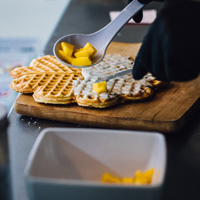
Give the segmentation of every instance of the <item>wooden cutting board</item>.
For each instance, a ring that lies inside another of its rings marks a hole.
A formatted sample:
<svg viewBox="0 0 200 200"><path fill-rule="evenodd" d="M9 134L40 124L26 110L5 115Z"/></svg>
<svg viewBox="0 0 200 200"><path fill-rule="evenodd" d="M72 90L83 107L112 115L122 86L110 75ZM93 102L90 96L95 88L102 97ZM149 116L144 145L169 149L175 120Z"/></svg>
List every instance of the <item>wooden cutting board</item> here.
<svg viewBox="0 0 200 200"><path fill-rule="evenodd" d="M175 132L184 127L194 113L199 109L200 105L199 96L200 98L200 76L196 79L188 82L173 82L167 87L161 91L157 92L152 99L141 102L126 102L123 104L104 109L87 108L81 107L76 104L62 105L48 105L36 103L31 95L21 95L16 99L14 107L16 112L20 114L34 117L54 120L71 123L87 125L97 127L118 129L141 130L156 131L166 133ZM108 48L107 53L118 53L128 55L135 57L139 49L141 44L120 43L112 42Z"/></svg>

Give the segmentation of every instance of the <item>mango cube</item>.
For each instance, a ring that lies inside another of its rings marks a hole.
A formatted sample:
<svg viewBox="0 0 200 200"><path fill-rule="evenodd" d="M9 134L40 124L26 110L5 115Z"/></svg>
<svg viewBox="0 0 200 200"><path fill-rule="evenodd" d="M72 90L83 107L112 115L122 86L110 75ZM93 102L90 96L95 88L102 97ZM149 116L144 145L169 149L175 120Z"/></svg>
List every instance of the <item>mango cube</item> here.
<svg viewBox="0 0 200 200"><path fill-rule="evenodd" d="M79 66L87 66L92 64L92 61L88 58L90 57L81 57L77 58L73 58L72 61L72 65Z"/></svg>
<svg viewBox="0 0 200 200"><path fill-rule="evenodd" d="M74 55L76 58L81 57L90 57L90 55L88 51L86 50L79 50L78 52L74 53Z"/></svg>
<svg viewBox="0 0 200 200"><path fill-rule="evenodd" d="M96 55L97 51L90 43L87 43L83 48L83 50L87 50L91 58L92 58Z"/></svg>
<svg viewBox="0 0 200 200"><path fill-rule="evenodd" d="M61 42L61 48L59 51L59 53L63 60L64 60L68 63L77 66L88 66L92 64L91 58L93 58L97 51L90 43L88 43L83 47L85 48L75 49L74 50L74 45L66 43L67 42Z"/></svg>
<svg viewBox="0 0 200 200"><path fill-rule="evenodd" d="M153 168L149 170L147 170L147 171L143 173L140 171L139 170L136 172L134 177L135 183L142 184L144 184L151 183L154 170L154 168Z"/></svg>
<svg viewBox="0 0 200 200"><path fill-rule="evenodd" d="M119 183L136 184L147 184L151 183L153 174L154 172L154 168L148 170L143 173L142 172L138 170L134 175L134 177L122 177L122 179L113 176L108 173L104 173L101 179L102 182L113 183Z"/></svg>
<svg viewBox="0 0 200 200"><path fill-rule="evenodd" d="M141 171L137 171L135 174L134 179L135 179L135 183L142 184L147 184L148 182L148 181L145 176Z"/></svg>
<svg viewBox="0 0 200 200"><path fill-rule="evenodd" d="M101 180L102 182L111 183L119 183L122 181L118 178L113 176L108 173L104 173Z"/></svg>
<svg viewBox="0 0 200 200"><path fill-rule="evenodd" d="M79 49L74 49L73 53L75 54L76 53L81 51L83 49L81 48Z"/></svg>
<svg viewBox="0 0 200 200"><path fill-rule="evenodd" d="M102 81L104 82L94 83L93 86L93 90L98 93L98 94L103 92L107 92L107 86L106 81Z"/></svg>
<svg viewBox="0 0 200 200"><path fill-rule="evenodd" d="M63 50L59 50L59 53L60 55L67 63L72 64L72 60L73 58L72 57L67 55L68 54L65 54Z"/></svg>
<svg viewBox="0 0 200 200"><path fill-rule="evenodd" d="M128 183L133 184L134 182L134 178L132 177L123 177L122 180L123 183Z"/></svg>
<svg viewBox="0 0 200 200"><path fill-rule="evenodd" d="M144 174L146 178L149 183L152 181L153 174L154 172L154 168L150 169L144 172Z"/></svg>
<svg viewBox="0 0 200 200"><path fill-rule="evenodd" d="M74 45L64 42L61 42L61 48L66 55L71 56L72 56L72 54L74 50Z"/></svg>

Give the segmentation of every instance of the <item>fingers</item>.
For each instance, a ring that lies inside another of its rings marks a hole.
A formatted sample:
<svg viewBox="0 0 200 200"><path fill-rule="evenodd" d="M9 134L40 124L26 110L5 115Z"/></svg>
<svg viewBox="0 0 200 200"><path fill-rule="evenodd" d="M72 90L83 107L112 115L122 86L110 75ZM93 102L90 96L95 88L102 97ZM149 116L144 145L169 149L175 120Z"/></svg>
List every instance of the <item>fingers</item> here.
<svg viewBox="0 0 200 200"><path fill-rule="evenodd" d="M140 23L142 21L143 17L143 11L142 10L140 11L134 16L133 15L133 19L136 23ZM143 4L146 4L152 1L153 0L139 0L137 1ZM158 0L156 1L162 2L166 1L164 0ZM128 4L129 3L133 0L128 0Z"/></svg>
<svg viewBox="0 0 200 200"><path fill-rule="evenodd" d="M146 4L152 1L153 0L139 0L137 1L143 4Z"/></svg>
<svg viewBox="0 0 200 200"><path fill-rule="evenodd" d="M200 40L198 39L200 34L200 30L198 26L200 2L187 2L179 2L173 5L162 9L154 22L150 27L144 39L141 47L136 58L132 73L134 79L141 79L148 71L157 79L163 81L187 81L191 80L195 78L199 75L200 67L199 68L200 58L199 54L200 50ZM188 7L191 12L187 16L183 22L183 19L185 16L185 10L188 10ZM187 31L185 30L185 24L187 24Z"/></svg>
<svg viewBox="0 0 200 200"><path fill-rule="evenodd" d="M141 11L139 11L134 17L133 15L133 19L136 23L140 23L142 20L143 16L143 12Z"/></svg>
<svg viewBox="0 0 200 200"><path fill-rule="evenodd" d="M143 77L147 72L147 71L143 65L142 62L136 59L136 61L133 67L132 74L134 79L138 80L143 78Z"/></svg>
<svg viewBox="0 0 200 200"><path fill-rule="evenodd" d="M139 0L137 1L143 4L146 4L154 0ZM158 2L164 2L166 0L155 0Z"/></svg>

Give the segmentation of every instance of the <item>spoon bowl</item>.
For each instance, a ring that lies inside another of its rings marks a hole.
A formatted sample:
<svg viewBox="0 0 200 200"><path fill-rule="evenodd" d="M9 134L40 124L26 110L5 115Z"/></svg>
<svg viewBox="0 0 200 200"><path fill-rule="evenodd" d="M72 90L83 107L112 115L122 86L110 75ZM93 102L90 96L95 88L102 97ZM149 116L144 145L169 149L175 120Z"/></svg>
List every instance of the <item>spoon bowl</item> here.
<svg viewBox="0 0 200 200"><path fill-rule="evenodd" d="M142 4L137 1L138 0L134 0L126 6L115 19L108 24L103 28L96 32L91 34L72 34L61 37L55 44L53 48L53 52L56 58L62 63L68 66L70 66L76 68L85 68L90 67L97 64L98 63L104 58L106 51L107 48L112 40L115 36L127 22L145 6L145 4ZM70 64L66 62L61 58L59 54L59 50L61 49L61 42L66 42L70 44L74 45L75 49L83 48L87 42L88 43L89 43L96 48L97 52L95 56L92 59L92 64L87 66L75 66Z"/></svg>
<svg viewBox="0 0 200 200"><path fill-rule="evenodd" d="M105 47L98 41L94 41L97 40L95 34L69 34L71 35L64 36L61 38L55 43L53 51L54 51L54 54L59 61L64 64L72 67L79 68L84 68L89 67L95 65L100 62L103 58L105 54ZM68 63L63 60L59 54L59 50L61 49L61 42L66 42L74 45L75 49L79 49L84 47L87 42L88 44L88 42L94 46L97 50L97 51L96 55L92 58L92 65L88 66L75 66Z"/></svg>

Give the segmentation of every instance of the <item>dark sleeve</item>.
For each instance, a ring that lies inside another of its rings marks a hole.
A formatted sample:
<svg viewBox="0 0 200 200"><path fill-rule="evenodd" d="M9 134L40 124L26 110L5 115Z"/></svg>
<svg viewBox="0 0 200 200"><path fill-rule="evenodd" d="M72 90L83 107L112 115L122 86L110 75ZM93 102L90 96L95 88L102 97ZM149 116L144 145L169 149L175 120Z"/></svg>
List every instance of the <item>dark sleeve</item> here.
<svg viewBox="0 0 200 200"><path fill-rule="evenodd" d="M196 1L178 1L174 2L171 2L167 4L162 8L153 24L150 26L149 30L144 39L141 47L137 56L133 69L133 76L136 80L142 78L147 72L151 72L157 79L164 80L183 81L190 80L195 78L199 75L200 65L200 28L199 24L200 14L200 2Z"/></svg>

